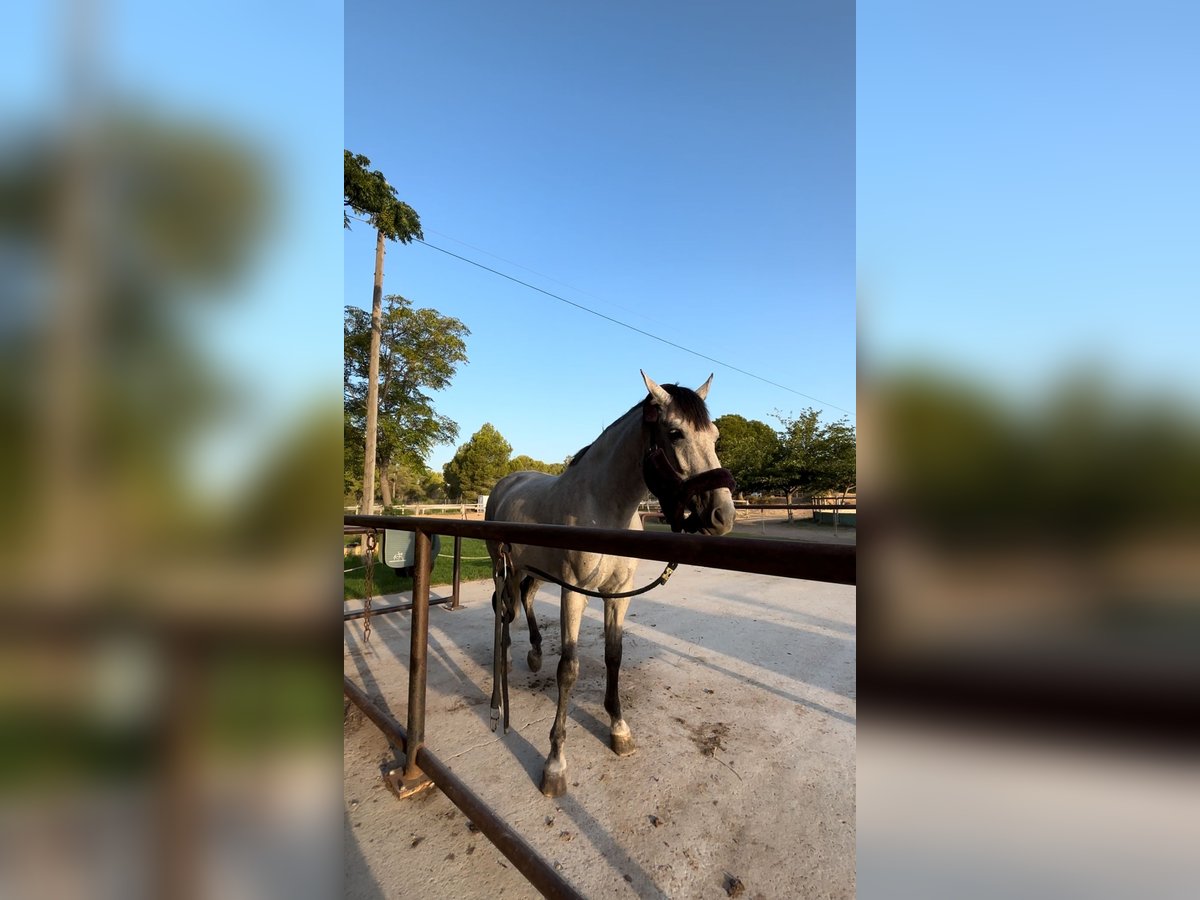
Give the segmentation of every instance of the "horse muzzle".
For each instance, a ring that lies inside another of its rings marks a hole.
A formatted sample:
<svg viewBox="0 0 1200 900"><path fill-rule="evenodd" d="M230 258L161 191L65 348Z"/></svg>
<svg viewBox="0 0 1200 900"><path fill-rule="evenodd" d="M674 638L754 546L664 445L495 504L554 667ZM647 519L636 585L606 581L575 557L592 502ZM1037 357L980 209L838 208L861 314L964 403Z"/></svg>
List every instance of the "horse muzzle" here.
<svg viewBox="0 0 1200 900"><path fill-rule="evenodd" d="M725 534L732 529L734 513L731 503L727 510L723 504L715 506L705 514L699 513L693 508L693 503L699 495L727 489L732 493L737 484L729 470L722 468L713 469L684 480L673 467L660 447L651 447L643 461L643 475L648 488L659 499L662 510L674 532Z"/></svg>
<svg viewBox="0 0 1200 900"><path fill-rule="evenodd" d="M714 506L705 517L707 524L700 529L701 533L718 536L730 533L737 515L731 501L728 505L722 504Z"/></svg>

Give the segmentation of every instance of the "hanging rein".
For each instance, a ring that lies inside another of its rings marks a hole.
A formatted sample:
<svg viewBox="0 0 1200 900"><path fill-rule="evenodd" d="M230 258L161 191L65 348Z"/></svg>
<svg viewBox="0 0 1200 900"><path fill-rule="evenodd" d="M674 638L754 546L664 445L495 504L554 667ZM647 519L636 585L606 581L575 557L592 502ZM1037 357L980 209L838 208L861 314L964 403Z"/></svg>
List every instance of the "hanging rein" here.
<svg viewBox="0 0 1200 900"><path fill-rule="evenodd" d="M655 439L654 426L659 417L659 408L648 399L643 405L643 432L647 446L642 462L643 478L648 489L658 499L663 514L670 524L673 532L695 533L703 527L699 515L689 509L690 502L700 493L725 488L734 491L736 484L731 472L724 468L711 469L687 479L683 478ZM588 596L609 599L622 599L639 595L666 583L677 567L678 562L670 562L656 580L638 589L616 593L604 593L569 584L532 566L523 567L539 578L575 592ZM507 569L509 548L505 544L501 550Z"/></svg>

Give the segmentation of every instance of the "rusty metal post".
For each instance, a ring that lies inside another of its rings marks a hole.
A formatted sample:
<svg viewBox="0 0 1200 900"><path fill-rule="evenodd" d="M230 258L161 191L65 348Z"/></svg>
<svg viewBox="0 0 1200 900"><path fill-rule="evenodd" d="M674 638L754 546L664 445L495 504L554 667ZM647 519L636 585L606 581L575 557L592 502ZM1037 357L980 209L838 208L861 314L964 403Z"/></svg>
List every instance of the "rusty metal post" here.
<svg viewBox="0 0 1200 900"><path fill-rule="evenodd" d="M391 772L387 778L399 797L411 796L434 785L416 764L416 757L424 742L426 701L429 599L432 541L428 532L417 529L414 533L415 547L409 673L407 744L405 754L403 773Z"/></svg>
<svg viewBox="0 0 1200 900"><path fill-rule="evenodd" d="M453 569L452 592L453 602L450 609L455 610L460 608L461 564L461 559L462 537L459 535L455 535L453 545Z"/></svg>

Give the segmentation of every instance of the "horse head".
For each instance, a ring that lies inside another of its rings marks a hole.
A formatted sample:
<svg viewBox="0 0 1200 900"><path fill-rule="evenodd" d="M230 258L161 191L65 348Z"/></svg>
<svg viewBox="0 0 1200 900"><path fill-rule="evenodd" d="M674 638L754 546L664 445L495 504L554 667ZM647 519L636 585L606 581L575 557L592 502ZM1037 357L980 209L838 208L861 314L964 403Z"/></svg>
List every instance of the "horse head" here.
<svg viewBox="0 0 1200 900"><path fill-rule="evenodd" d="M659 386L643 370L642 375L649 394L643 404L643 428L645 436L643 471L647 486L658 498L673 530L722 535L732 531L736 513L731 495L735 482L728 470L721 467L715 448L719 431L711 420L705 402L713 375L695 391L676 385Z"/></svg>

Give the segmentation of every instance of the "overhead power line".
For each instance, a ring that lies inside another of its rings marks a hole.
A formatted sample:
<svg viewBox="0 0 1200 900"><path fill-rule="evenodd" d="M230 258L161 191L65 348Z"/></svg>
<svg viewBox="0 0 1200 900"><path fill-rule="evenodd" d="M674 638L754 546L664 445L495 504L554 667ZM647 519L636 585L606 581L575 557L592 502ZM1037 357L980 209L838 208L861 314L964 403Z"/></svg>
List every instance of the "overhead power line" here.
<svg viewBox="0 0 1200 900"><path fill-rule="evenodd" d="M416 242L432 249L554 299L597 317L674 348L777 388L807 399L826 407L853 415L852 411L773 381L749 371L684 346L578 303L479 262L418 238ZM366 222L367 220L351 214L350 218Z"/></svg>
<svg viewBox="0 0 1200 900"><path fill-rule="evenodd" d="M671 341L658 335L629 324L554 293L536 286L503 272L418 238L418 242L428 247L564 303L595 316L677 349L762 382L805 398L827 407L852 415L852 411L796 390L700 352Z"/></svg>
<svg viewBox="0 0 1200 900"><path fill-rule="evenodd" d="M541 278L567 288L578 295L590 297L604 304L639 317L654 324L663 325L664 323L644 314L640 311L616 303L588 292L519 263L497 255L491 252L432 229L427 230L462 246L528 272Z"/></svg>

